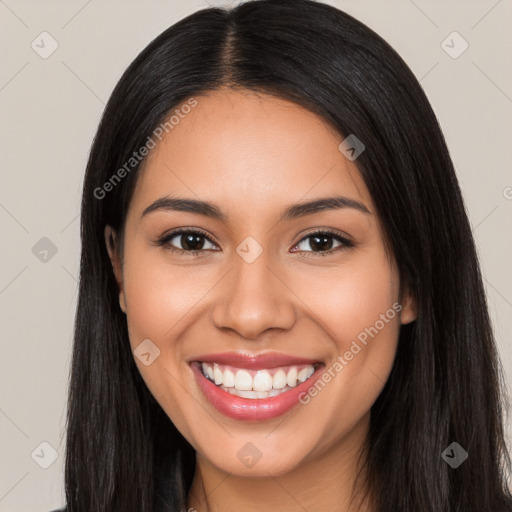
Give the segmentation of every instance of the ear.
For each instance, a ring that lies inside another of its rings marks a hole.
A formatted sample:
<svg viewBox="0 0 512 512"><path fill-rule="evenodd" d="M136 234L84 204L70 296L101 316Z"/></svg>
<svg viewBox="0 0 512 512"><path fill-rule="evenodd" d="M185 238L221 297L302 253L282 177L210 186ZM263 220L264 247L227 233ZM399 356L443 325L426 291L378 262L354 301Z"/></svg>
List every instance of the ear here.
<svg viewBox="0 0 512 512"><path fill-rule="evenodd" d="M106 246L112 266L115 278L120 290L119 299L121 310L126 314L126 307L123 284L121 260L118 247L116 244L116 233L111 226L107 225L105 228L104 233Z"/></svg>
<svg viewBox="0 0 512 512"><path fill-rule="evenodd" d="M405 325L412 322L416 320L417 316L417 304L415 299L413 295L409 290L407 286L405 286L404 289L401 302L402 308L400 314L401 324Z"/></svg>

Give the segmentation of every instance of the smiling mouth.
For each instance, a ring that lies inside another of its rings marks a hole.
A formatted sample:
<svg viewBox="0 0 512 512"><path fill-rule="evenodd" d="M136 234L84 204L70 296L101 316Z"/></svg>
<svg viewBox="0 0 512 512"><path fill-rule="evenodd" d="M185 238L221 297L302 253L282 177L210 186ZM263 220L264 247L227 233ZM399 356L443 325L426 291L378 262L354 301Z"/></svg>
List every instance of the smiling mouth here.
<svg viewBox="0 0 512 512"><path fill-rule="evenodd" d="M222 390L232 395L248 399L263 399L277 396L293 389L310 378L322 363L281 366L269 369L255 370L234 367L217 363L198 362L200 368L204 377Z"/></svg>

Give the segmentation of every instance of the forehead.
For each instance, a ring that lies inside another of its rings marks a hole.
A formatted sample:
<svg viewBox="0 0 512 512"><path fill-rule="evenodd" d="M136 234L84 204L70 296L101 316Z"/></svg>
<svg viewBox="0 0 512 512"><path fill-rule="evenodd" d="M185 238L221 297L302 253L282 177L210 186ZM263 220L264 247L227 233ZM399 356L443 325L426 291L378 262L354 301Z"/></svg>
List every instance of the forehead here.
<svg viewBox="0 0 512 512"><path fill-rule="evenodd" d="M354 163L346 159L339 149L343 137L320 117L299 105L270 95L223 89L194 97L197 103L193 108L182 111L179 117L174 117L172 126L149 154L141 170L130 209L140 214L150 203L168 194L211 201L220 204L225 210L244 217L261 214L262 208L279 210L282 205L317 197L341 194L365 203L369 209L373 209L370 195Z"/></svg>

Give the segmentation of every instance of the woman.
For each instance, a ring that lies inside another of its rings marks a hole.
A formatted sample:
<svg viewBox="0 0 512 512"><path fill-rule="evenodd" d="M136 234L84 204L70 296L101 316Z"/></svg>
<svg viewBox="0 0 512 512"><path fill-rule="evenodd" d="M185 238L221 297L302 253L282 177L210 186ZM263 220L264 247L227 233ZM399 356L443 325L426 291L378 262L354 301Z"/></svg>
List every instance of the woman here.
<svg viewBox="0 0 512 512"><path fill-rule="evenodd" d="M81 274L67 420L66 489L67 511L300 510L380 511L510 511L512 500L505 478L510 468L503 423L505 393L472 235L448 150L434 114L415 77L394 50L368 27L333 7L309 0L254 0L232 10L206 9L187 17L156 38L127 69L108 102L90 154L83 190Z"/></svg>

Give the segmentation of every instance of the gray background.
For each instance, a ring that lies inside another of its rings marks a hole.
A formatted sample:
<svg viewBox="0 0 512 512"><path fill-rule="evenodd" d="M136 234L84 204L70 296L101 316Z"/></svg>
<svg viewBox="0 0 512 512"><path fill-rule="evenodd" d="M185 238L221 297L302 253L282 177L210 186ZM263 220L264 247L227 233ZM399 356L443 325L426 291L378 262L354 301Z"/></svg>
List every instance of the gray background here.
<svg viewBox="0 0 512 512"><path fill-rule="evenodd" d="M206 0L130 1L94 0L40 1L0 0L0 41L2 56L0 69L1 149L0 223L2 238L0 257L0 310L1 332L0 385L0 512L47 511L64 504L63 483L64 423L79 260L79 210L81 185L88 152L107 98L126 67L152 38L186 15L206 6ZM487 293L508 386L512 384L512 350L509 343L512 330L512 164L512 70L509 59L512 54L512 1L332 0L327 2L352 14L382 35L402 56L420 80L438 116L454 161L478 246ZM59 46L46 60L39 55L51 49L51 40L41 32L47 31ZM470 45L460 56L465 40ZM211 5L225 2L210 0Z"/></svg>

